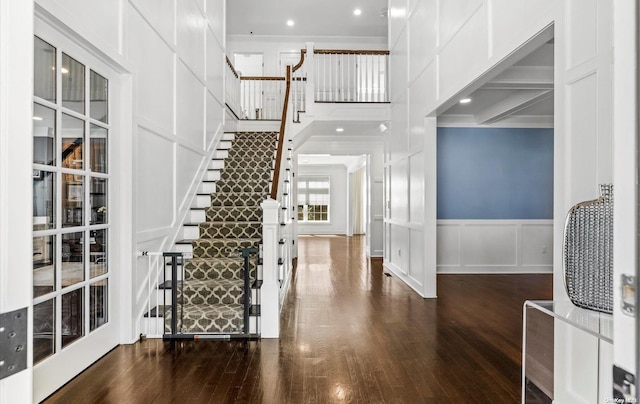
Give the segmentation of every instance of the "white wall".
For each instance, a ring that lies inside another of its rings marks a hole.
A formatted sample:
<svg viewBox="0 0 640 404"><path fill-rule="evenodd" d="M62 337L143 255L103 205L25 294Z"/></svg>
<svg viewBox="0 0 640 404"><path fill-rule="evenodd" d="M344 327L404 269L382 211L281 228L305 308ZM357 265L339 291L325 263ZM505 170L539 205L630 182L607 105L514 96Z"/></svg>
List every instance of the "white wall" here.
<svg viewBox="0 0 640 404"><path fill-rule="evenodd" d="M136 250L158 251L170 249L193 197L199 174L221 133L224 116L223 82L225 46L225 2L218 0L137 0L105 2L97 1L45 0L36 2L74 33L98 48L107 57L119 63L129 72L133 85L133 107L127 113L132 114L133 126L130 133L119 134L134 138L134 154L133 191ZM140 311L143 298L137 291L144 283L146 273L140 268L133 273L135 300L132 310L134 316ZM133 339L137 334L137 330L130 330L129 335Z"/></svg>
<svg viewBox="0 0 640 404"><path fill-rule="evenodd" d="M33 3L26 1L1 1L0 6L0 275L0 314L28 307L28 318L32 319L32 273L29 269L32 265L32 162L33 142L30 135L32 130L33 58ZM0 380L0 403L32 403L32 353L27 357L28 369ZM32 352L32 328L29 321L27 352Z"/></svg>
<svg viewBox="0 0 640 404"><path fill-rule="evenodd" d="M437 273L549 273L553 271L553 220L438 220L437 231Z"/></svg>
<svg viewBox="0 0 640 404"><path fill-rule="evenodd" d="M509 61L512 54L546 28L552 27L554 36L554 79L554 198L553 253L554 299L566 300L562 272L562 241L564 218L569 208L577 202L591 199L598 194L598 184L611 182L613 178L612 96L612 2L592 0L542 0L533 2L525 0L390 0L389 46L391 51L391 69L392 121L385 148L386 228L385 265L424 296L435 296L436 268L435 216L435 172L432 165L437 158L435 145L436 115L482 84L481 79L488 79L493 66ZM573 342L571 335L557 333L555 341L556 352L561 352ZM557 402L581 402L580 389L576 384L571 396L555 396ZM414 257L425 268L424 276L418 279L412 276ZM412 182L419 189L425 189L424 199L412 200ZM570 354L555 360L573 362ZM634 166L627 161L625 167L631 171ZM563 363L556 363L556 369L564 369ZM584 350L575 354L586 355Z"/></svg>
<svg viewBox="0 0 640 404"><path fill-rule="evenodd" d="M435 159L435 129L429 120L475 86L475 81L550 24L555 24L556 78L555 121L555 217L563 217L570 206L576 202L591 198L597 194L597 184L611 181L612 170L611 137L611 92L605 85L611 78L611 54L603 49L610 49L610 10L607 2L585 2L549 0L535 2L504 0L468 0L456 3L455 7L443 0L392 0L389 39L391 58L392 121L386 148L387 178L392 178L401 194L391 191L386 219L387 232L414 234L428 230L435 213L433 176L428 165ZM424 295L435 296L435 242L425 245L426 277L421 288ZM556 274L560 275L562 224L556 224L554 232L554 258ZM408 269L398 267L397 251L403 247L390 243L388 260L399 273ZM411 187L402 185L412 182L420 189L426 189L424 199L411 201ZM557 276L555 291L559 298L563 292L561 277ZM423 217L409 213L423 211Z"/></svg>
<svg viewBox="0 0 640 404"><path fill-rule="evenodd" d="M119 92L124 92L113 112L129 125L114 135L133 143L130 153L119 153L114 159L127 174L118 186L117 202L127 224L134 223L130 233L116 235L114 239L128 244L128 251L169 249L180 228L180 221L187 212L198 176L222 131L224 106L223 77L225 46L225 0L220 0L35 0L35 6L38 13L95 56L121 72ZM11 95L11 109L5 104L0 105L1 114L22 119L24 128L11 127L11 133L23 133L20 137L8 136L9 121L2 118L2 150L11 150L0 166L0 184L3 190L0 214L11 208L11 222L2 220L2 229L14 228L10 239L0 237L0 251L11 250L23 263L0 260L1 285L12 284L11 291L0 291L0 312L16 306L31 306L31 279L26 270L19 281L6 278L7 263L13 268L30 268L30 255L19 251L30 249L31 237L30 167L32 150L31 137L31 94L33 46L33 2L2 2L2 65L2 98ZM138 330L131 326L132 318L143 309L137 287L144 282L146 266L135 269L135 256L127 254L114 269L124 276L123 287L131 288L122 299L125 309L120 313L123 326L121 342L131 342L138 336ZM0 383L0 402L30 402L30 373L8 388L4 382ZM13 179L24 185L16 186L2 176L10 166ZM7 199L6 186L25 197ZM10 82L21 87L14 95L6 85ZM16 144L5 143L8 138L21 140ZM15 228L26 229L23 234Z"/></svg>
<svg viewBox="0 0 640 404"><path fill-rule="evenodd" d="M298 234L347 234L347 217L349 208L347 195L348 193L347 168L343 165L298 165L298 176L328 175L330 178L330 202L329 223L324 223L298 222Z"/></svg>

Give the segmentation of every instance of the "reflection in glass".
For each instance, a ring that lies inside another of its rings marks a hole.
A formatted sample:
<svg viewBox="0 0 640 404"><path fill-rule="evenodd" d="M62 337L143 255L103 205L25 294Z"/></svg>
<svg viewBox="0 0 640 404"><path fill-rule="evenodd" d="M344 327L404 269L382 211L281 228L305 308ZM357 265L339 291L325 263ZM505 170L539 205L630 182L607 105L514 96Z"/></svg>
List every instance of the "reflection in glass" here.
<svg viewBox="0 0 640 404"><path fill-rule="evenodd" d="M33 237L33 297L39 297L55 290L55 252L56 248L55 241L55 235Z"/></svg>
<svg viewBox="0 0 640 404"><path fill-rule="evenodd" d="M90 194L91 215L90 224L106 224L108 220L107 202L108 180L103 178L95 178L91 177Z"/></svg>
<svg viewBox="0 0 640 404"><path fill-rule="evenodd" d="M56 102L56 70L56 49L36 36L35 38L34 45L34 95L52 102Z"/></svg>
<svg viewBox="0 0 640 404"><path fill-rule="evenodd" d="M33 123L33 137L34 139L33 162L37 164L55 165L55 146L56 116L54 110L43 106L34 102Z"/></svg>
<svg viewBox="0 0 640 404"><path fill-rule="evenodd" d="M90 154L91 170L94 172L107 173L108 141L108 130L97 125L91 124L90 127Z"/></svg>
<svg viewBox="0 0 640 404"><path fill-rule="evenodd" d="M76 232L72 233L62 234L62 251L61 255L62 261L61 276L62 284L62 288L84 281L84 232Z"/></svg>
<svg viewBox="0 0 640 404"><path fill-rule="evenodd" d="M62 113L62 166L66 168L79 169L83 169L83 158L84 128L84 121Z"/></svg>
<svg viewBox="0 0 640 404"><path fill-rule="evenodd" d="M108 322L108 280L106 279L90 284L90 331L92 331Z"/></svg>
<svg viewBox="0 0 640 404"><path fill-rule="evenodd" d="M99 230L90 231L90 279L107 273L107 256L108 251L107 247L108 241L106 228Z"/></svg>
<svg viewBox="0 0 640 404"><path fill-rule="evenodd" d="M62 330L62 347L66 346L84 335L84 297L84 288L81 288L62 295L62 316L61 320Z"/></svg>
<svg viewBox="0 0 640 404"><path fill-rule="evenodd" d="M51 299L33 306L33 364L37 363L54 353L56 344L55 335L55 300Z"/></svg>
<svg viewBox="0 0 640 404"><path fill-rule="evenodd" d="M62 66L61 70L62 76L62 106L70 109L79 113L84 113L85 89L85 66L78 62L74 59L63 53L62 58Z"/></svg>
<svg viewBox="0 0 640 404"><path fill-rule="evenodd" d="M55 227L55 200L54 196L55 190L55 173L42 170L33 169L33 231L50 229Z"/></svg>
<svg viewBox="0 0 640 404"><path fill-rule="evenodd" d="M83 225L84 215L84 176L80 175L62 174L62 226L65 227L79 226Z"/></svg>
<svg viewBox="0 0 640 404"><path fill-rule="evenodd" d="M92 70L90 70L90 117L105 123L108 123L108 80L102 76L96 73Z"/></svg>

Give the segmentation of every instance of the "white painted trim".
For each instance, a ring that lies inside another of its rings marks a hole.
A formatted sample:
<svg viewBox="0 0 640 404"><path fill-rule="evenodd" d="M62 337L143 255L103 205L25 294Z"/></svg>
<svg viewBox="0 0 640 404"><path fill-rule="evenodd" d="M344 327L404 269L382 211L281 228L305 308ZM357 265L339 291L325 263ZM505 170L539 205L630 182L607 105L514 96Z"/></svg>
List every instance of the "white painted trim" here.
<svg viewBox="0 0 640 404"><path fill-rule="evenodd" d="M408 286L413 290L420 296L424 298L434 298L438 296L427 296L423 293L421 285L417 284L415 280L410 277L396 265L393 263L384 261L383 264L383 268L387 269L390 272L397 277Z"/></svg>
<svg viewBox="0 0 640 404"><path fill-rule="evenodd" d="M640 372L638 356L638 314L632 317L622 312L622 275L635 276L637 289L638 282L638 180L637 176L638 170L638 65L638 2L633 0L616 1L613 6L613 19L615 23L613 29L614 46L613 89L614 93L613 124L614 147L613 176L615 204L614 215L613 277L614 287L614 363L628 371L635 374L637 379ZM636 18L628 18L634 14Z"/></svg>
<svg viewBox="0 0 640 404"><path fill-rule="evenodd" d="M111 113L110 130L112 132L109 158L110 176L110 193L109 197L111 209L109 229L110 248L109 255L113 261L110 271L110 287L109 309L112 314L109 322L85 337L80 339L34 367L33 395L36 402L43 399L97 359L96 354L105 353L119 343L130 343L131 317L131 280L129 276L134 263L133 254L133 179L130 175L133 169L132 100L133 85L131 77L126 68L117 61L112 59L39 6L35 10L34 33L46 41L77 58L102 74L108 73L107 77L110 81L110 106ZM51 369L65 369L54 373ZM66 365L60 368L59 363ZM87 229L82 226L79 230Z"/></svg>
<svg viewBox="0 0 640 404"><path fill-rule="evenodd" d="M504 118L497 122L486 124L478 124L476 118L472 115L442 115L438 117L438 127L476 127L499 128L554 128L553 122L554 118L553 115L549 116L529 116L521 115Z"/></svg>
<svg viewBox="0 0 640 404"><path fill-rule="evenodd" d="M553 273L553 220L437 220L438 236L438 246L437 269L438 273L481 273L485 274L496 273ZM478 256L478 251L468 244L470 239L477 238L479 234L484 234L482 242L487 252L486 255ZM507 234L515 238L512 244L501 242ZM512 257L512 261L508 262L501 261L499 256L506 256ZM535 229L533 234L527 233L527 229ZM454 237L453 241L445 237Z"/></svg>
<svg viewBox="0 0 640 404"><path fill-rule="evenodd" d="M31 298L32 294L32 244L32 158L33 142L32 132L33 56L33 1L0 1L0 196L0 263L0 313L27 307L29 321L33 314ZM0 403L32 403L32 346L33 328L30 320L27 326L27 369L4 379L0 380Z"/></svg>

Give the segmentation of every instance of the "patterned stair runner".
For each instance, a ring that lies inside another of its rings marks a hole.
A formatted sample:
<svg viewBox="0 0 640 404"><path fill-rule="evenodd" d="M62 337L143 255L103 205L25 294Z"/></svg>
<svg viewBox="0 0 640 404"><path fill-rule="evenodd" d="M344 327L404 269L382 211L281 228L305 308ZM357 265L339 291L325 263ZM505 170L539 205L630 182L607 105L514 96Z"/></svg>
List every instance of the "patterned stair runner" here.
<svg viewBox="0 0 640 404"><path fill-rule="evenodd" d="M198 239L192 242L193 258L185 262L184 278L178 300L181 304L178 308L178 331L184 333L242 333L244 326L244 305L243 260L238 249L245 247L258 248L262 233L262 210L259 204L268 196L270 175L277 133L236 133L214 192L211 196L211 206L206 209L206 221L199 225L200 234ZM250 271L252 282L255 278L255 264L252 259Z"/></svg>

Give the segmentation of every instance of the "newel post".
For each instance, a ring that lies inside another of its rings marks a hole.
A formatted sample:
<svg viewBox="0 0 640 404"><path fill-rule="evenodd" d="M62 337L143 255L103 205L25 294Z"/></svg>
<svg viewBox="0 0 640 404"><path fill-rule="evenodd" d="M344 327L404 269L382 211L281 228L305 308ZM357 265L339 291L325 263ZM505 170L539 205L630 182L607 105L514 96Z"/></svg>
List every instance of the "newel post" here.
<svg viewBox="0 0 640 404"><path fill-rule="evenodd" d="M278 201L271 199L266 199L261 204L263 211L263 249L262 253L263 269L263 283L261 291L261 336L264 338L279 338L280 306L280 286L278 278L278 259L279 235L280 225L278 220L280 205Z"/></svg>

